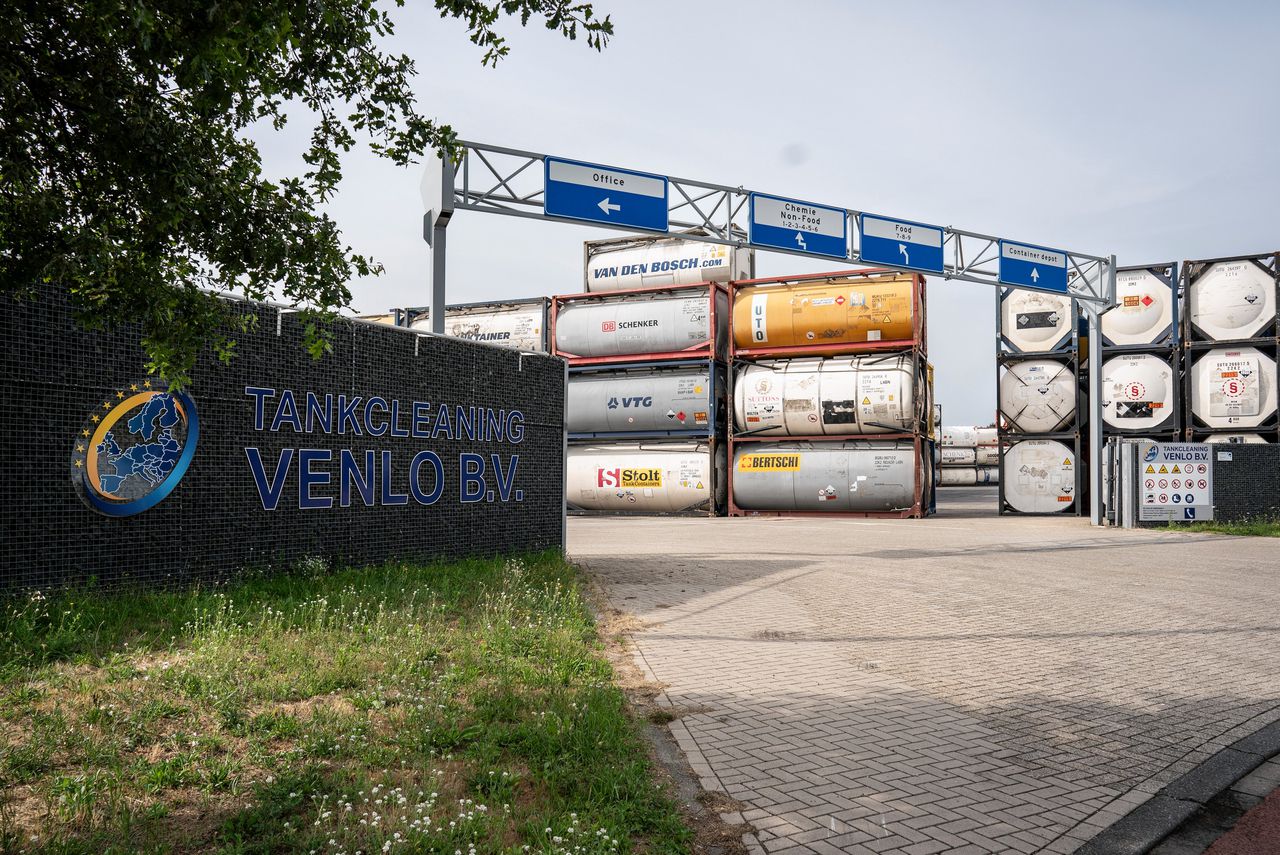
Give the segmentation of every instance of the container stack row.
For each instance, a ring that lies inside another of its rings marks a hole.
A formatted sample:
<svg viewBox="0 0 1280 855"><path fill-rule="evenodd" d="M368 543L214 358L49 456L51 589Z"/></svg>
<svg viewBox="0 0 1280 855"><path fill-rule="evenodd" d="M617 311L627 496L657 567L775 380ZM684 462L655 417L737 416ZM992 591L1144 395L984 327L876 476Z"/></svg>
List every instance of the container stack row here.
<svg viewBox="0 0 1280 855"><path fill-rule="evenodd" d="M924 277L875 269L731 282L733 308L730 368L733 390L733 417L729 426L729 511L730 515L793 514L922 517L934 511L935 470L930 366L927 361Z"/></svg>
<svg viewBox="0 0 1280 855"><path fill-rule="evenodd" d="M1083 498L1085 459L1085 363L1087 340L1080 333L1078 305L1071 297L1040 292L1001 288L997 298L997 378L999 482L999 508L1001 514L1082 514L1086 508Z"/></svg>
<svg viewBox="0 0 1280 855"><path fill-rule="evenodd" d="M584 254L584 291L551 298L552 352L568 362L566 502L571 511L638 514L723 514L727 503L727 358L729 347L729 280L751 276L754 260L750 251L674 238L629 238L587 242Z"/></svg>
<svg viewBox="0 0 1280 855"><path fill-rule="evenodd" d="M1200 442L1280 442L1280 426L1277 419L1277 359L1280 348L1280 252L1259 255L1184 262L1182 268L1184 316L1181 328L1185 375L1183 389L1186 440Z"/></svg>
<svg viewBox="0 0 1280 855"><path fill-rule="evenodd" d="M993 485L999 482L999 437L996 427L953 426L942 428L940 432L939 451L939 472L938 483L939 487Z"/></svg>

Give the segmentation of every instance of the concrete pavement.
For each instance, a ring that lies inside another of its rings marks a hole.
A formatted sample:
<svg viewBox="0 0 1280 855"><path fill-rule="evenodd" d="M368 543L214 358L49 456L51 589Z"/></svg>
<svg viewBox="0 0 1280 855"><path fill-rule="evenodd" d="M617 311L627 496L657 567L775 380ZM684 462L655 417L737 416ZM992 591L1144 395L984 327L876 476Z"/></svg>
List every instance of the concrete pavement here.
<svg viewBox="0 0 1280 855"><path fill-rule="evenodd" d="M942 514L930 520L571 518L570 554L599 578L614 605L648 625L634 636L638 659L683 714L671 726L704 786L739 801L768 853L1070 852L1220 748L1280 716L1280 541L1092 528L1077 518L994 517L994 490L943 490Z"/></svg>

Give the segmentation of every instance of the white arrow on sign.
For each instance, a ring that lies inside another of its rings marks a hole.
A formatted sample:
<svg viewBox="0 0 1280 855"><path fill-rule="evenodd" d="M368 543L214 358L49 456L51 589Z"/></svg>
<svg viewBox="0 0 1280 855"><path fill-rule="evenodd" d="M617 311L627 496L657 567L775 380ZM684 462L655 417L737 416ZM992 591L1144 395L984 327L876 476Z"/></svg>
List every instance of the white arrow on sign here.
<svg viewBox="0 0 1280 855"><path fill-rule="evenodd" d="M900 252L904 258L904 264L909 265L909 255L905 245L899 242L898 247Z"/></svg>
<svg viewBox="0 0 1280 855"><path fill-rule="evenodd" d="M605 197L602 201L598 203L598 207L604 212L606 216L610 214L611 211L620 211L621 209L620 205L616 204L610 204L609 198Z"/></svg>
<svg viewBox="0 0 1280 855"><path fill-rule="evenodd" d="M808 249L801 233L797 232L796 235L796 240L799 246L803 250Z"/></svg>
<svg viewBox="0 0 1280 855"><path fill-rule="evenodd" d="M1038 281L1039 275L1037 269L1033 267L1031 274L1030 273L1033 283Z"/></svg>

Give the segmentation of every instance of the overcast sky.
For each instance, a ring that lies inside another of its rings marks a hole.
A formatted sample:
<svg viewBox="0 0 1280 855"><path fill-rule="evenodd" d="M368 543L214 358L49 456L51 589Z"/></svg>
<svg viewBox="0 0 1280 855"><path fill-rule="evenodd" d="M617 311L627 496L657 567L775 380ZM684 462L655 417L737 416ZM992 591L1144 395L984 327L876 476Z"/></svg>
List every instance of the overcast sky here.
<svg viewBox="0 0 1280 855"><path fill-rule="evenodd" d="M617 34L602 54L543 29L504 25L512 50L496 69L483 68L461 25L422 8L398 10L395 48L416 57L420 72L415 89L424 113L451 124L462 138L769 192L1097 254L1133 264L1266 251L1280 247L1280 4L1268 2L915 3L603 0L596 11L612 15ZM617 233L462 211L449 226L447 294L451 303L581 291L581 241ZM340 194L330 208L352 245L385 263L386 275L354 284L354 308L363 314L427 302L427 248L421 240L420 169L403 170L353 151ZM936 280L930 285L929 345L946 422L990 422L994 411L994 295L988 286ZM264 158L271 172L290 172L308 129L297 122L282 137L262 137ZM760 276L831 269L830 263L762 253L756 261Z"/></svg>

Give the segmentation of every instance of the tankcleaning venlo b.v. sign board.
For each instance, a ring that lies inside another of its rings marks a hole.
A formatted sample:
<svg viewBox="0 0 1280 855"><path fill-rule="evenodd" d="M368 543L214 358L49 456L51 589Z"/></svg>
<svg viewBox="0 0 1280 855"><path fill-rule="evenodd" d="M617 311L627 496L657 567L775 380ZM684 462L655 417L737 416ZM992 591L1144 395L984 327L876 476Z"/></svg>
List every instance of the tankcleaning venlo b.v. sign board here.
<svg viewBox="0 0 1280 855"><path fill-rule="evenodd" d="M1204 443L1169 443L1141 442L1138 448L1139 521L1179 521L1186 522L1214 519L1212 446Z"/></svg>

